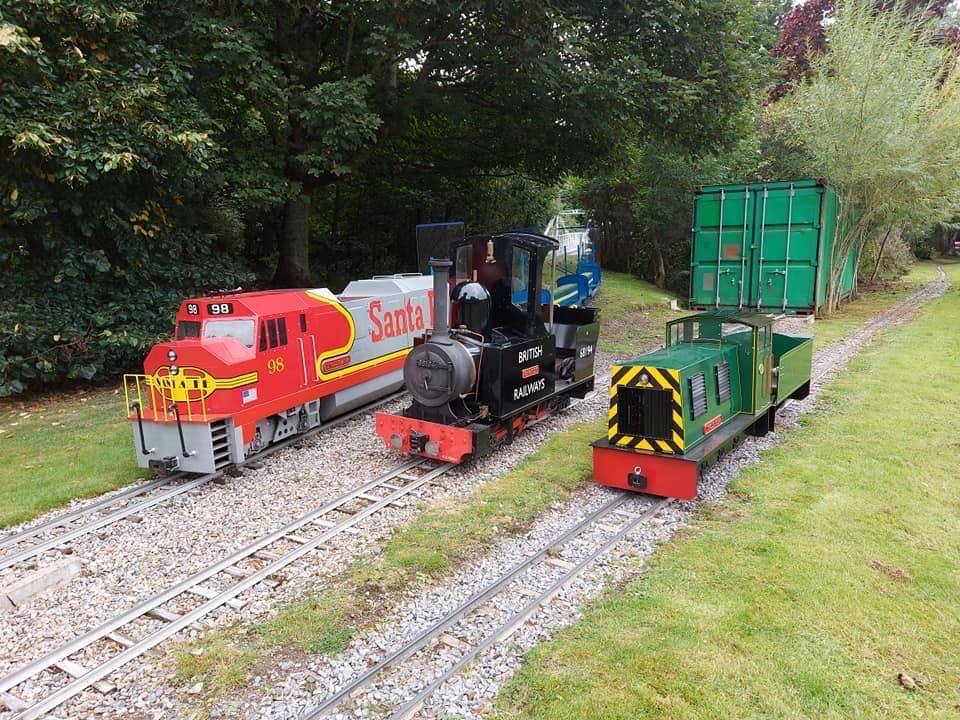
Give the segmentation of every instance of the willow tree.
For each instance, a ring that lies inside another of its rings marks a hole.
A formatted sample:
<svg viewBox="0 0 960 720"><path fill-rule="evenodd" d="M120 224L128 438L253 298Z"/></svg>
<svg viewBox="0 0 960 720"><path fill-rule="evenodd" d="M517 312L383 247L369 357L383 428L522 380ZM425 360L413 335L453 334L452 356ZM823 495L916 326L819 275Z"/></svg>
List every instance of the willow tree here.
<svg viewBox="0 0 960 720"><path fill-rule="evenodd" d="M808 156L811 173L828 177L837 187L841 195L840 232L835 243L828 312L839 303L839 276L851 249L860 257L868 240L877 233L907 225L933 225L954 213L960 200L960 72L957 67L955 47L940 40L937 19L921 13L905 13L902 8L879 12L874 0L845 0L837 6L835 21L827 28L828 52L813 60L811 78L770 109L773 125L787 143L800 148Z"/></svg>

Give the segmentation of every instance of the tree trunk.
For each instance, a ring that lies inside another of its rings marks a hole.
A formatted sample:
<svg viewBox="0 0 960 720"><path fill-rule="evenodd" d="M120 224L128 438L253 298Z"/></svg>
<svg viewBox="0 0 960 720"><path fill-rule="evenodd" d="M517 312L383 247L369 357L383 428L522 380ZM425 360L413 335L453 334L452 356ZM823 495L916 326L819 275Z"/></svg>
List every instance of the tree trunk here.
<svg viewBox="0 0 960 720"><path fill-rule="evenodd" d="M657 241L653 241L652 244L656 255L654 263L654 284L661 289L666 289L666 273L664 260L660 245Z"/></svg>
<svg viewBox="0 0 960 720"><path fill-rule="evenodd" d="M872 284L876 282L879 273L882 260L888 240L893 229L888 229L884 236L878 251L874 269L871 276L870 283Z"/></svg>
<svg viewBox="0 0 960 720"><path fill-rule="evenodd" d="M309 215L310 199L306 194L301 194L284 205L283 230L278 244L279 258L272 284L277 287L309 287L311 283L308 255L309 243Z"/></svg>

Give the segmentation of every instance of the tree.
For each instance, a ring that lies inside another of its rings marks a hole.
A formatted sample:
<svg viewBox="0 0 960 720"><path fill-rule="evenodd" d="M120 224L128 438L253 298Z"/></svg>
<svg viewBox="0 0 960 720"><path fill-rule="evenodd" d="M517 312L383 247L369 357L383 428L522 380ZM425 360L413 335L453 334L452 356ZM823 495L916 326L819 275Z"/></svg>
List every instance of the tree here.
<svg viewBox="0 0 960 720"><path fill-rule="evenodd" d="M766 102L775 102L791 91L797 84L811 78L811 60L822 55L828 47L827 24L833 20L835 0L805 0L795 6L786 14L780 27L780 37L770 54L779 60L778 81L770 90ZM932 18L943 18L956 12L950 10L952 0L901 0L894 2L887 0L878 0L874 4L878 10L889 11L895 9L908 15L921 12ZM946 34L956 42L956 28L951 27Z"/></svg>
<svg viewBox="0 0 960 720"><path fill-rule="evenodd" d="M694 186L702 183L741 180L756 174L760 159L760 100L774 66L768 52L777 38L777 23L786 11L787 4L776 0L758 3L704 2L689 7L690 17L684 16L686 38L692 43L708 43L702 50L717 72L724 91L717 93L709 113L693 108L689 119L714 122L714 111L722 119L720 131L705 128L694 138L669 127L658 133L636 133L628 138L616 156L592 176L575 185L576 204L590 210L602 226L601 257L605 263L637 273L660 286L686 292L688 281L690 229Z"/></svg>
<svg viewBox="0 0 960 720"><path fill-rule="evenodd" d="M930 226L950 218L960 202L960 143L960 78L952 48L936 42L937 20L921 13L877 12L875 4L866 0L845 0L836 8L836 20L827 30L828 52L812 61L810 82L799 85L771 108L772 128L788 146L800 147L808 159L808 169L811 175L828 177L839 189L841 200L840 224L842 229L835 242L828 313L839 302L839 277L848 253L853 249L859 258L871 237L890 228Z"/></svg>
<svg viewBox="0 0 960 720"><path fill-rule="evenodd" d="M308 216L310 203L332 186L358 173L376 157L402 157L404 163L460 172L465 180L478 173L521 174L546 183L573 169L587 170L618 154L626 138L658 132L699 145L721 143L728 130L725 109L738 102L739 76L752 70L731 22L740 12L729 1L703 0L678 6L667 1L637 5L616 0L589 2L416 0L400 4L366 0L320 4L291 1L273 3L232 3L168 4L150 11L167 16L159 24L183 29L170 37L194 63L195 94L220 129L214 137L237 161L223 171L225 186L239 206L278 241L279 257L274 283L301 284L309 281Z"/></svg>
<svg viewBox="0 0 960 720"><path fill-rule="evenodd" d="M22 390L26 383L63 378L91 378L106 366L116 368L136 357L166 323L166 312L182 287L236 281L234 262L210 263L208 257L223 258L210 227L227 225L215 216L215 204L204 177L215 150L211 121L191 95L188 65L181 56L161 43L154 28L144 26L141 4L134 2L7 0L0 2L0 139L4 159L0 173L0 395ZM209 209L203 212L183 212L198 197Z"/></svg>

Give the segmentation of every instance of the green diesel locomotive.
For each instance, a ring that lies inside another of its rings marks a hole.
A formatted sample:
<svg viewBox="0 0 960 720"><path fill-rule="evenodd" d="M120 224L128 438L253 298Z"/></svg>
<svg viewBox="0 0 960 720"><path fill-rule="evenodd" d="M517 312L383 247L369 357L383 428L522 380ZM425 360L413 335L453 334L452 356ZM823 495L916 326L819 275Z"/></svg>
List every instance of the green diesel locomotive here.
<svg viewBox="0 0 960 720"><path fill-rule="evenodd" d="M832 258L838 216L835 192L821 181L802 180L766 184L710 186L697 193L691 267L691 306L711 309L667 323L665 347L612 368L607 436L593 443L594 478L603 485L661 496L692 499L697 495L700 471L747 434L762 435L774 429L776 411L789 399L802 399L810 393L813 338L774 332L775 316L815 313L826 295L831 263L843 262L840 283L842 294L846 294L853 258Z"/></svg>
<svg viewBox="0 0 960 720"><path fill-rule="evenodd" d="M809 394L813 339L773 332L773 319L766 315L718 309L668 322L666 347L617 366L612 371L607 436L593 444L594 477L600 484L657 495L689 499L696 497L700 468L734 445L744 434L762 435L773 430L776 410L788 399L802 399Z"/></svg>

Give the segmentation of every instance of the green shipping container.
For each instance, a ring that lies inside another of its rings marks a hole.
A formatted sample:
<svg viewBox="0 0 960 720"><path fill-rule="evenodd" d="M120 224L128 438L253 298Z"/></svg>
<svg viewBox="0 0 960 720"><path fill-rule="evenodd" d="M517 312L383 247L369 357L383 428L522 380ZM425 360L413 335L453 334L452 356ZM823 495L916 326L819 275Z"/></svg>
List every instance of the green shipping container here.
<svg viewBox="0 0 960 720"><path fill-rule="evenodd" d="M813 314L827 302L833 247L838 221L838 197L832 187L816 180L801 180L765 183L705 186L696 194L691 259L690 307L695 309L732 308L788 314ZM842 298L849 296L854 286L856 263L855 252L846 257L840 281Z"/></svg>

